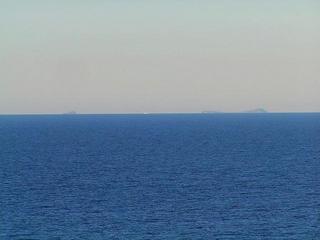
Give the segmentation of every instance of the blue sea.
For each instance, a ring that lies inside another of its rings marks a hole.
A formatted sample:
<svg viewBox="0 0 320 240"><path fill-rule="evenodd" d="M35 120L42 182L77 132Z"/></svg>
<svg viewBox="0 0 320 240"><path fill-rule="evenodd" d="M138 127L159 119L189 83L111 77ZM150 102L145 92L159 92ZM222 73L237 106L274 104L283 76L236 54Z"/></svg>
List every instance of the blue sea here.
<svg viewBox="0 0 320 240"><path fill-rule="evenodd" d="M189 240L205 239L212 240L288 239L297 240L320 239L320 114L171 114L121 115L66 115L0 116L0 240L114 240L173 239Z"/></svg>

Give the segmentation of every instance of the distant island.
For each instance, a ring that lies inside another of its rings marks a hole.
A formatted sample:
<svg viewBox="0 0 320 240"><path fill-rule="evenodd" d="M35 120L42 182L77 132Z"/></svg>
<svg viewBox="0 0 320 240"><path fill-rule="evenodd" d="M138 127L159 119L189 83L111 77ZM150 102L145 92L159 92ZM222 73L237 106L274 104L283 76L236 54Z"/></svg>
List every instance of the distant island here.
<svg viewBox="0 0 320 240"><path fill-rule="evenodd" d="M75 111L69 111L71 112L62 113L65 115L74 115L78 113Z"/></svg>
<svg viewBox="0 0 320 240"><path fill-rule="evenodd" d="M258 108L254 109L240 112L237 113L268 113L268 111L262 108ZM228 112L212 111L203 111L200 113L205 114L219 114L226 113ZM234 113L236 113L235 111Z"/></svg>
<svg viewBox="0 0 320 240"><path fill-rule="evenodd" d="M200 113L207 114L217 114L222 113L224 112L214 111L203 111Z"/></svg>
<svg viewBox="0 0 320 240"><path fill-rule="evenodd" d="M253 109L248 111L244 111L244 113L268 113L265 109L261 108L256 108L258 109Z"/></svg>

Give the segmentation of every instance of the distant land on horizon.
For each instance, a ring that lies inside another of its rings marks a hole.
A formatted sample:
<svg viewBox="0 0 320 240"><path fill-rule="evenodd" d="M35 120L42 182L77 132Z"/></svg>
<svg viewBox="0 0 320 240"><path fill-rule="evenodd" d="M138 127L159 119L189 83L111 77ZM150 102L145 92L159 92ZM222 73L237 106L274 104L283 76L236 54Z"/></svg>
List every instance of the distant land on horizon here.
<svg viewBox="0 0 320 240"><path fill-rule="evenodd" d="M262 108L258 108L254 109L245 111L235 112L231 112L213 111L203 111L200 113L205 114L216 114L233 113L268 113L268 111ZM122 113L125 114L170 114L169 112L167 113L166 112L160 113L146 112L142 112L144 113ZM79 114L75 111L71 111L63 113L63 115L72 115ZM177 114L180 112L172 112L171 114ZM186 113L188 113L187 111Z"/></svg>
<svg viewBox="0 0 320 240"><path fill-rule="evenodd" d="M63 113L65 115L74 115L78 113L75 111L71 111Z"/></svg>
<svg viewBox="0 0 320 240"><path fill-rule="evenodd" d="M227 112L219 111L212 111L190 112L102 112L78 112L74 111L55 113L49 113L51 112L43 113L0 113L0 116L21 115L149 115L170 114L252 114L283 113L298 113L296 114L302 113L300 114L307 113L315 113L320 114L320 111L302 111L298 112L286 111L277 111L273 112L273 111L270 112L263 108L257 108L255 109L243 111L225 111Z"/></svg>
<svg viewBox="0 0 320 240"><path fill-rule="evenodd" d="M268 111L262 108L255 108L257 109L247 110L249 111L244 111L244 113L268 113Z"/></svg>
<svg viewBox="0 0 320 240"><path fill-rule="evenodd" d="M254 109L245 111L237 112L231 112L234 113L268 113L268 111L262 108L258 108ZM207 114L216 114L227 113L229 112L213 111L203 111L200 113Z"/></svg>

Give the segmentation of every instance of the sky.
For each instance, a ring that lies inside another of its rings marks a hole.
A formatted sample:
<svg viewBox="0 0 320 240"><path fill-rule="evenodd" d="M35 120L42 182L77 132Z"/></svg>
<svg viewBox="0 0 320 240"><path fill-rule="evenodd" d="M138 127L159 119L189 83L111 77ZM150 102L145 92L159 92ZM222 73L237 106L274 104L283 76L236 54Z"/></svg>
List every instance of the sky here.
<svg viewBox="0 0 320 240"><path fill-rule="evenodd" d="M257 108L263 108L273 112L313 112L320 111L320 0L240 0L92 0L88 1L82 0L0 0L0 114L59 113L74 111L81 113L132 113L155 112L190 112L213 111L235 112Z"/></svg>

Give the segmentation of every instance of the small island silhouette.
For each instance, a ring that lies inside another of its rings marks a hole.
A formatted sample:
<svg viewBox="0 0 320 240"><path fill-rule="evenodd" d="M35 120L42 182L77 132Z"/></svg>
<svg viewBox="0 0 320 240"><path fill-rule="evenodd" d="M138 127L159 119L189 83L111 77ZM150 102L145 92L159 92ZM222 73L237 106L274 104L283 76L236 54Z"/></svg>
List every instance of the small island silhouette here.
<svg viewBox="0 0 320 240"><path fill-rule="evenodd" d="M249 111L244 111L244 113L268 113L268 111L262 108L255 108L257 109L247 110Z"/></svg>
<svg viewBox="0 0 320 240"><path fill-rule="evenodd" d="M255 109L249 110L238 112L239 113L268 113L268 111L262 108L257 108ZM200 113L207 114L217 114L226 113L228 112L214 111L203 111Z"/></svg>
<svg viewBox="0 0 320 240"><path fill-rule="evenodd" d="M78 113L75 111L70 111L62 114L67 115L74 115Z"/></svg>

